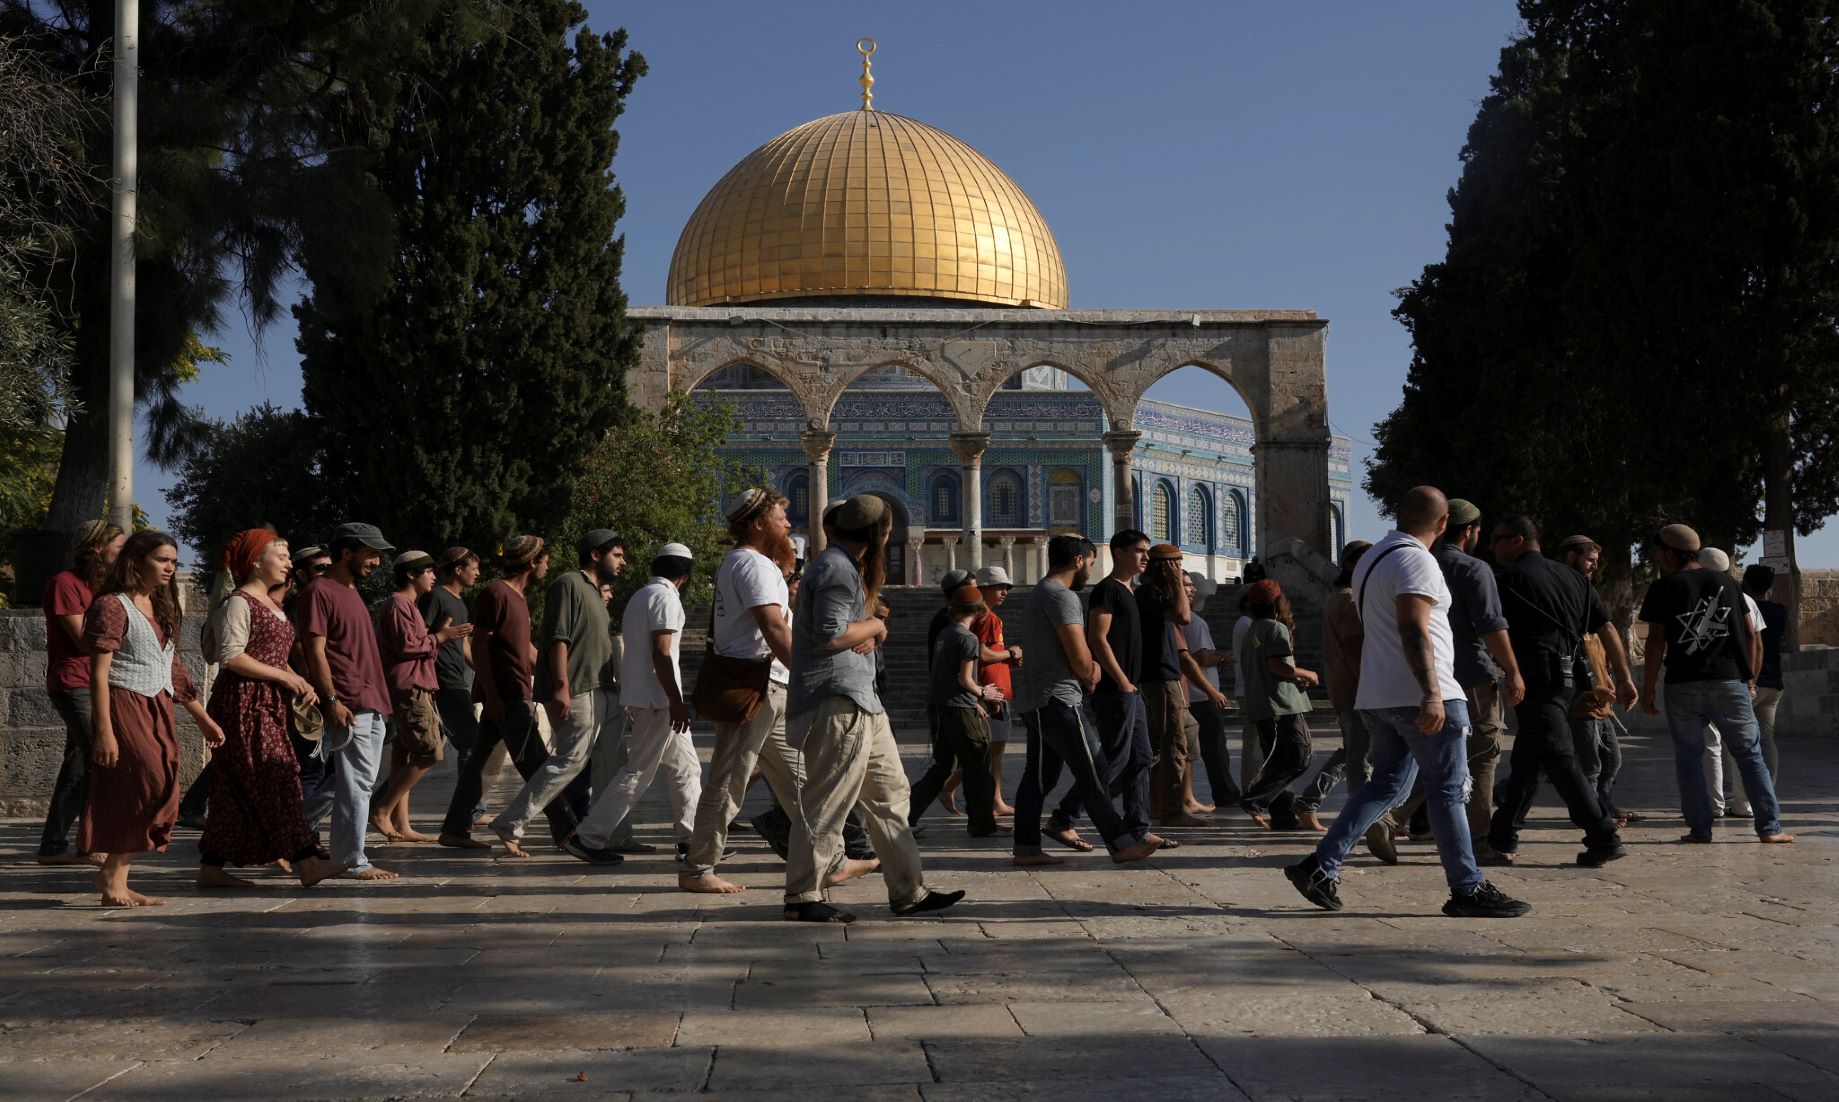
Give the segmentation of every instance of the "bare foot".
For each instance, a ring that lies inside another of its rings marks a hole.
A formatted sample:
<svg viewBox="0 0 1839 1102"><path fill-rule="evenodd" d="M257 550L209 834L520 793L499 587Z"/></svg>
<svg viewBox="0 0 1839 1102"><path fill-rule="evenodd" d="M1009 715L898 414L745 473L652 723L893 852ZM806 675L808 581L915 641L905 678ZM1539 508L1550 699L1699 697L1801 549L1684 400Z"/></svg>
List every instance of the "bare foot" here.
<svg viewBox="0 0 1839 1102"><path fill-rule="evenodd" d="M881 865L879 860L862 860L846 858L839 867L824 880L825 887L834 887L861 876L877 871Z"/></svg>
<svg viewBox="0 0 1839 1102"><path fill-rule="evenodd" d="M955 816L965 816L967 813L959 807L955 800L950 799L942 795L938 801L941 807L949 814Z"/></svg>
<svg viewBox="0 0 1839 1102"><path fill-rule="evenodd" d="M505 847L507 856L514 858L529 858L533 856L529 851L522 846L518 840L501 836L500 840Z"/></svg>
<svg viewBox="0 0 1839 1102"><path fill-rule="evenodd" d="M253 889L259 887L254 881L230 874L220 866L200 865L195 883L198 888Z"/></svg>
<svg viewBox="0 0 1839 1102"><path fill-rule="evenodd" d="M376 816L372 816L370 822L371 830L381 835L390 842L403 841L402 836L393 825Z"/></svg>
<svg viewBox="0 0 1839 1102"><path fill-rule="evenodd" d="M1184 807L1184 812L1189 815L1205 815L1214 813L1217 809L1215 805L1202 803L1195 801L1187 803Z"/></svg>
<svg viewBox="0 0 1839 1102"><path fill-rule="evenodd" d="M1160 847L1150 842L1139 842L1112 853L1111 857L1114 862L1120 864L1141 861L1157 853Z"/></svg>
<svg viewBox="0 0 1839 1102"><path fill-rule="evenodd" d="M1015 808L1002 802L997 802L994 806L994 815L998 817L1013 817L1015 814Z"/></svg>
<svg viewBox="0 0 1839 1102"><path fill-rule="evenodd" d="M678 886L683 891L699 894L736 894L746 891L745 887L725 880L712 873L679 875Z"/></svg>
<svg viewBox="0 0 1839 1102"><path fill-rule="evenodd" d="M277 859L273 864L278 870L286 874L292 874L294 871L292 863L286 859Z"/></svg>
<svg viewBox="0 0 1839 1102"><path fill-rule="evenodd" d="M439 845L444 847L468 850L479 850L488 851L492 848L489 844L473 838L469 835L460 835L443 833L436 840Z"/></svg>
<svg viewBox="0 0 1839 1102"><path fill-rule="evenodd" d="M146 896L131 889L124 889L128 895L133 901L131 905L136 907L147 906L164 906L166 901L160 898Z"/></svg>
<svg viewBox="0 0 1839 1102"><path fill-rule="evenodd" d="M373 865L360 871L353 872L348 867L341 874L344 878L363 881L382 881L398 879L399 874L381 868Z"/></svg>
<svg viewBox="0 0 1839 1102"><path fill-rule="evenodd" d="M101 894L101 905L105 907L131 908L139 905L134 898L135 893L130 892L125 886L111 884L102 872L97 872L92 879L92 884Z"/></svg>
<svg viewBox="0 0 1839 1102"><path fill-rule="evenodd" d="M1211 821L1183 813L1181 815L1160 819L1160 825L1165 827L1188 828L1206 827L1211 825Z"/></svg>
<svg viewBox="0 0 1839 1102"><path fill-rule="evenodd" d="M1256 826L1262 829L1269 829L1269 821L1268 816L1262 813L1248 811L1247 815Z"/></svg>
<svg viewBox="0 0 1839 1102"><path fill-rule="evenodd" d="M1012 858L1012 864L1017 867L1035 867L1065 864L1064 859L1047 853L1036 853L1038 854L1017 855Z"/></svg>
<svg viewBox="0 0 1839 1102"><path fill-rule="evenodd" d="M303 860L298 867L298 878L302 887L311 887L326 879L341 875L352 867L351 862L334 862L315 857Z"/></svg>
<svg viewBox="0 0 1839 1102"><path fill-rule="evenodd" d="M1782 832L1766 835L1759 835L1759 841L1770 844L1781 844L1792 843L1796 840L1796 836L1790 833Z"/></svg>
<svg viewBox="0 0 1839 1102"><path fill-rule="evenodd" d="M429 843L438 841L437 837L421 833L412 829L400 831L397 840L412 843Z"/></svg>
<svg viewBox="0 0 1839 1102"><path fill-rule="evenodd" d="M1298 814L1298 823L1299 829L1320 833L1325 833L1327 829L1314 811L1305 811Z"/></svg>

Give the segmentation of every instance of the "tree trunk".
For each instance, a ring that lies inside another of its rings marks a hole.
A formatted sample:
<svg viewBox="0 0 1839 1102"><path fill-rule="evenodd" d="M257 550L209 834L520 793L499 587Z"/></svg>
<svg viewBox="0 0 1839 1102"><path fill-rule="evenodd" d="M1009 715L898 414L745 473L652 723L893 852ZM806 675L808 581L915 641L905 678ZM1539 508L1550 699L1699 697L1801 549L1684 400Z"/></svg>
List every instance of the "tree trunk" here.
<svg viewBox="0 0 1839 1102"><path fill-rule="evenodd" d="M1796 558L1792 479L1793 475L1791 432L1787 411L1788 395L1783 393L1779 413L1769 419L1765 432L1763 458L1765 530L1779 530L1784 533L1787 570L1778 572L1770 596L1787 607L1788 614L1783 644L1784 651L1798 650L1801 601L1801 579Z"/></svg>

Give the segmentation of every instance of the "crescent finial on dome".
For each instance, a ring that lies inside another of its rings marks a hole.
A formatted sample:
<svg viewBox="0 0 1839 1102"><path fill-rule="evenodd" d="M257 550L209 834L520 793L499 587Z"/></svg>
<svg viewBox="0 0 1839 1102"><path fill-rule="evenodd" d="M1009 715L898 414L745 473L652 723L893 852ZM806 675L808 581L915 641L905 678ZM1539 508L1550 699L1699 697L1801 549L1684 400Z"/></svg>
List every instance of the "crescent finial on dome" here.
<svg viewBox="0 0 1839 1102"><path fill-rule="evenodd" d="M877 48L874 38L865 36L857 40L856 48L862 59L862 74L858 82L862 88L862 110L874 111L872 90L875 80L871 72L872 56Z"/></svg>

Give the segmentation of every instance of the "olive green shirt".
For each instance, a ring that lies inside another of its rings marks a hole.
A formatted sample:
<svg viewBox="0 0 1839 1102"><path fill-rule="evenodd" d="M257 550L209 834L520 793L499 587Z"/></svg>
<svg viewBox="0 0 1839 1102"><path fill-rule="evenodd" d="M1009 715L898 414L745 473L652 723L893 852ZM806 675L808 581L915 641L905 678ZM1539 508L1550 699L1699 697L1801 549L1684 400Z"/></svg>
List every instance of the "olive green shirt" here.
<svg viewBox="0 0 1839 1102"><path fill-rule="evenodd" d="M1267 663L1271 658L1292 659L1293 651L1290 633L1280 620L1254 620L1246 634L1236 661L1244 674L1245 694L1243 705L1245 716L1253 721L1269 719L1279 715L1308 713L1312 708L1305 693L1291 680L1280 678L1269 671Z"/></svg>
<svg viewBox="0 0 1839 1102"><path fill-rule="evenodd" d="M598 585L577 569L552 582L546 590L542 626L535 642L539 650L533 695L537 702L548 702L554 694L555 682L550 653L552 644L559 641L567 644L566 670L570 695L579 695L598 688L613 688L610 667L612 652L609 616Z"/></svg>

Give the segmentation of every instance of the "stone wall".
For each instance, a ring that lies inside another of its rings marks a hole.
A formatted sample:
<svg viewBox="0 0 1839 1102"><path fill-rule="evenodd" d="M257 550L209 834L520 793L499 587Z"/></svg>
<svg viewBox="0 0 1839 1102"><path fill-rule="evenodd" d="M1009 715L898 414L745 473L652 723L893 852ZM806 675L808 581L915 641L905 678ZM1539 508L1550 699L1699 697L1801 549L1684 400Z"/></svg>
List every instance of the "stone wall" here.
<svg viewBox="0 0 1839 1102"><path fill-rule="evenodd" d="M44 689L46 666L46 623L39 609L0 610L0 816L42 816L62 760L66 732ZM183 782L188 783L203 765L202 740L186 712L178 710ZM202 677L203 665L200 649L201 617L186 617L180 633L181 656L196 680Z"/></svg>
<svg viewBox="0 0 1839 1102"><path fill-rule="evenodd" d="M1800 618L1800 638L1803 645L1816 644L1839 648L1839 569L1812 569L1801 572L1802 596Z"/></svg>

